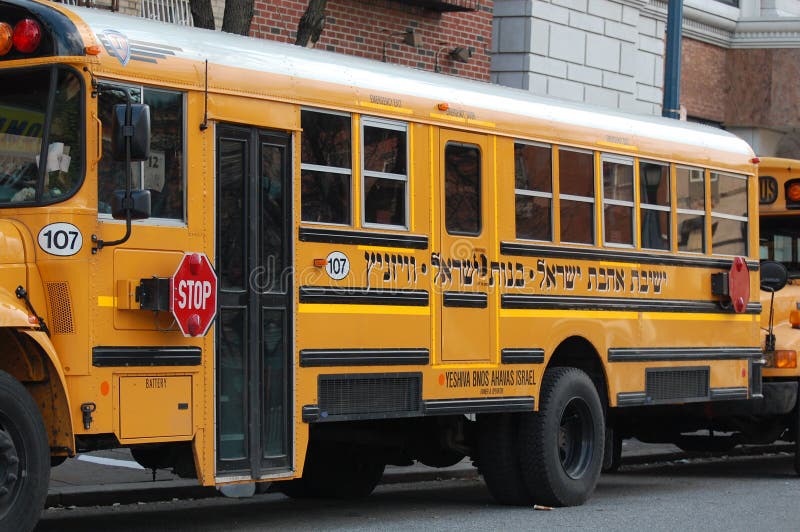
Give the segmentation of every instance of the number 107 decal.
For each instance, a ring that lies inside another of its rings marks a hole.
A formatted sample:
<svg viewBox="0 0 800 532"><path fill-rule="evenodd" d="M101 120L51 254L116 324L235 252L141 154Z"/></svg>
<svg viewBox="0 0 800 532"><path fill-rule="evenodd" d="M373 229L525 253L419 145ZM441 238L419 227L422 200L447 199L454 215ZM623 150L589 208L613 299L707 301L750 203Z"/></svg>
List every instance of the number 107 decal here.
<svg viewBox="0 0 800 532"><path fill-rule="evenodd" d="M79 252L82 247L83 242L82 235L78 228L70 223L59 222L50 224L42 228L38 235L38 245L48 254L60 256L70 256Z"/></svg>

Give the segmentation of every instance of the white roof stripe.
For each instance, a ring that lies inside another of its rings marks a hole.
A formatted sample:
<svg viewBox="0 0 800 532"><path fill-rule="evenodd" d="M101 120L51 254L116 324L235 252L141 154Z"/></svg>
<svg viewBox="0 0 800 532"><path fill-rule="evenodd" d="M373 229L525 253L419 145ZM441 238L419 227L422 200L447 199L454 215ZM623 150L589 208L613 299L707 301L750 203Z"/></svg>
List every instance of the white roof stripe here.
<svg viewBox="0 0 800 532"><path fill-rule="evenodd" d="M266 40L170 24L93 9L66 6L78 13L96 34L109 30L119 31L132 40L157 43L179 48L174 54L179 57L216 64L339 84L443 101L470 107L513 114L570 125L591 128L625 136L630 135L703 147L745 156L753 156L752 149L745 141L727 132L712 127L653 116L631 114L535 96L527 91L421 71L407 67Z"/></svg>

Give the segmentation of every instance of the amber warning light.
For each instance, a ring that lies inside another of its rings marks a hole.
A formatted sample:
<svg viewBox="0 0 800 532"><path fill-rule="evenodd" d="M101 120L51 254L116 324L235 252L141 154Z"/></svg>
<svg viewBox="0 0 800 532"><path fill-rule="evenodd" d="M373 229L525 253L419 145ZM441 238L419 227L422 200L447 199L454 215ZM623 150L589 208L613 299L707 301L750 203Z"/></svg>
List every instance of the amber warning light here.
<svg viewBox="0 0 800 532"><path fill-rule="evenodd" d="M6 22L0 22L0 56L6 55L12 48L21 53L28 54L35 52L38 48L42 38L42 32L40 24L31 18L25 18L16 23L13 28Z"/></svg>

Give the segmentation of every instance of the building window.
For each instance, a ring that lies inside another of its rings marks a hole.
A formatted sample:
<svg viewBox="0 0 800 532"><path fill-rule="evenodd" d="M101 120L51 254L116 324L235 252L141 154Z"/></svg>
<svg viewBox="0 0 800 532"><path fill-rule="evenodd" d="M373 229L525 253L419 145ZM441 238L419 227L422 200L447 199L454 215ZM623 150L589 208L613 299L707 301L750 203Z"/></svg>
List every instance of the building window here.
<svg viewBox="0 0 800 532"><path fill-rule="evenodd" d="M671 206L669 165L644 161L639 162L640 225L641 246L646 249L669 250L671 239Z"/></svg>
<svg viewBox="0 0 800 532"><path fill-rule="evenodd" d="M515 207L516 237L522 239L552 241L552 150L550 146L519 142L514 144L515 176Z"/></svg>
<svg viewBox="0 0 800 532"><path fill-rule="evenodd" d="M132 100L149 105L151 120L150 155L146 161L132 164L132 183L134 188L151 190L151 218L185 221L186 189L184 154L184 93L143 87L102 84L98 100L98 114L103 125L102 156L98 170L98 210L101 215L111 213L111 199L115 190L125 190L126 169L123 161L114 161L111 155L111 134L113 105L126 103L126 91L130 92Z"/></svg>
<svg viewBox="0 0 800 532"><path fill-rule="evenodd" d="M563 148L559 148L559 168L560 236L562 242L589 244L594 244L594 160L592 152Z"/></svg>
<svg viewBox="0 0 800 532"><path fill-rule="evenodd" d="M478 146L451 142L445 146L445 210L446 230L451 234L478 235L481 231L481 155Z"/></svg>
<svg viewBox="0 0 800 532"><path fill-rule="evenodd" d="M634 197L633 160L629 158L602 154L604 244L612 245L633 246L634 242Z"/></svg>
<svg viewBox="0 0 800 532"><path fill-rule="evenodd" d="M316 111L303 109L301 113L302 139L301 148L301 217L302 221L349 225L351 220L352 131L350 115Z"/></svg>
<svg viewBox="0 0 800 532"><path fill-rule="evenodd" d="M747 254L748 219L747 180L746 176L710 172L711 192L712 252L718 254L743 256Z"/></svg>
<svg viewBox="0 0 800 532"><path fill-rule="evenodd" d="M676 185L677 201L678 245L679 251L702 253L706 252L705 235L705 193L704 170L698 168L680 167L676 167Z"/></svg>
<svg viewBox="0 0 800 532"><path fill-rule="evenodd" d="M361 127L362 151L363 207L365 225L385 226L395 228L407 228L408 194L407 141L407 124L401 122L364 118Z"/></svg>

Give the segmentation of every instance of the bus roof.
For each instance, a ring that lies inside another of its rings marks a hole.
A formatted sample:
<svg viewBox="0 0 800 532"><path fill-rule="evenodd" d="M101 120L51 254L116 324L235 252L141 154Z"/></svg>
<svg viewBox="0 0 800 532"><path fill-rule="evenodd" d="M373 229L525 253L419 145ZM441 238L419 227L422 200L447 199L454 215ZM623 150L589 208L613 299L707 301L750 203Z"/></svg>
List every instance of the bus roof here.
<svg viewBox="0 0 800 532"><path fill-rule="evenodd" d="M550 128L581 131L578 137L613 141L599 144L616 145L623 151L640 143L659 147L654 150L643 149L640 153L658 153L664 150L659 144L666 143L680 155L685 150L694 154L692 160L698 160L698 152L710 161L725 162L721 154L738 155L731 163L741 165L754 156L746 142L730 133L708 126L653 116L631 114L537 96L527 91L424 71L398 65L281 43L220 32L176 25L94 9L57 5L58 9L71 10L81 18L102 43L102 35L117 32L129 38L132 60L138 52L145 61L149 53L166 51L168 55L193 61L274 74L349 88L356 101L369 99L370 90L405 98L402 102L416 100L448 102L450 106L485 112L485 116L494 117L490 129L512 135L550 124ZM421 115L416 108L408 117ZM488 122L473 120L472 125Z"/></svg>

